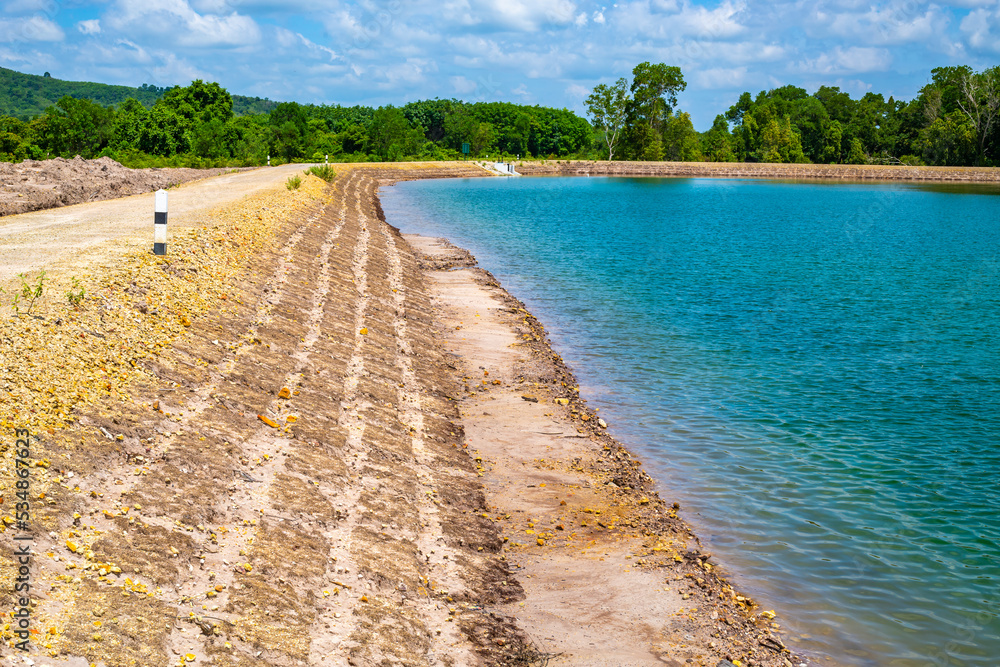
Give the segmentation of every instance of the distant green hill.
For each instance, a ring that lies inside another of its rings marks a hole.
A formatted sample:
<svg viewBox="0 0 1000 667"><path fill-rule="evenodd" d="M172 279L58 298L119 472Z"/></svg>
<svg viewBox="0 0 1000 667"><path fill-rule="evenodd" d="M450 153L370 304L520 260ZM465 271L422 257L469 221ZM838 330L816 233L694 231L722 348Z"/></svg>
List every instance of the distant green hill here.
<svg viewBox="0 0 1000 667"><path fill-rule="evenodd" d="M47 76L31 75L0 67L0 115L6 115L28 120L43 113L45 109L66 95L79 99L90 99L104 106L117 105L129 97L133 97L149 108L169 89L145 84L141 88L86 82L65 81ZM240 115L268 113L276 107L278 103L267 99L232 95L234 113Z"/></svg>

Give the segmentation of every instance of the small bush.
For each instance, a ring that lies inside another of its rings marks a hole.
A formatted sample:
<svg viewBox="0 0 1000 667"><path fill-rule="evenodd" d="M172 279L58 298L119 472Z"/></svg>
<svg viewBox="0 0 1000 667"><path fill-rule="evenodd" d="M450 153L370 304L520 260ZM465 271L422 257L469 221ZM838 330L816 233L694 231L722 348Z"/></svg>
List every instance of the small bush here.
<svg viewBox="0 0 1000 667"><path fill-rule="evenodd" d="M286 188L291 191L292 190L297 190L301 185L302 179L297 175L289 178L286 182Z"/></svg>
<svg viewBox="0 0 1000 667"><path fill-rule="evenodd" d="M21 288L20 292L15 293L11 304L16 316L21 316L22 300L27 302L27 308L25 314L30 315L35 302L43 295L44 289L44 283L46 279L46 273L43 269L35 283L29 283L23 273L17 275L21 284Z"/></svg>
<svg viewBox="0 0 1000 667"><path fill-rule="evenodd" d="M71 278L72 283L72 287L66 292L66 296L70 304L77 308L79 308L85 297L85 289L81 286L80 281L75 276Z"/></svg>
<svg viewBox="0 0 1000 667"><path fill-rule="evenodd" d="M336 177L336 173L329 164L325 165L319 166L314 166L303 172L306 174L312 174L329 183Z"/></svg>

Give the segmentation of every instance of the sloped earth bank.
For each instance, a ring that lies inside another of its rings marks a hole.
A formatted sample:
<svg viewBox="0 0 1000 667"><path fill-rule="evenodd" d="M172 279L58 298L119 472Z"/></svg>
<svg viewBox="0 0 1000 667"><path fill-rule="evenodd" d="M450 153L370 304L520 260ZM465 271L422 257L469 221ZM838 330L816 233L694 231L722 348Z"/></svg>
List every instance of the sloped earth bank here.
<svg viewBox="0 0 1000 667"><path fill-rule="evenodd" d="M900 181L907 182L1000 184L1000 167L914 167L902 165L864 165L716 162L666 162L543 160L515 163L516 170L525 175L575 176L594 176L692 177L697 178L705 177L804 180L853 181Z"/></svg>
<svg viewBox="0 0 1000 667"><path fill-rule="evenodd" d="M423 272L411 245L382 219L375 188L398 179L481 175L462 166L407 168L345 167L324 196L314 199L285 192L242 205L240 216L179 238L171 255L105 271L78 309L53 305L4 324L4 372L2 504L5 530L0 537L0 610L14 610L13 427L32 427L31 508L36 557L32 569L32 661L51 665L263 665L700 664L785 665L788 658L768 621L724 582L672 507L659 500L633 457L605 434L574 390L574 379L548 347L539 324L479 269ZM251 228L272 209L295 205L294 212L273 227ZM6 625L2 653L12 659L16 639ZM71 378L63 372L82 358L87 366Z"/></svg>
<svg viewBox="0 0 1000 667"><path fill-rule="evenodd" d="M78 156L70 160L62 158L40 161L29 160L16 164L0 162L0 216L10 215L88 202L105 200L154 191L161 188L167 188L186 182L237 170L225 169L154 168L150 169L130 169L107 157L88 161Z"/></svg>

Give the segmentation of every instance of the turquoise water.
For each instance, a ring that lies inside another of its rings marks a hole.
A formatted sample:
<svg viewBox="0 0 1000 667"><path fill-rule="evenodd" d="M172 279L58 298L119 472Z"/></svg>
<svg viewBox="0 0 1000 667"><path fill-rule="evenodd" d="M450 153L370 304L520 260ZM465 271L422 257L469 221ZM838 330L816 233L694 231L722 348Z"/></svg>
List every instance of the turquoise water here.
<svg viewBox="0 0 1000 667"><path fill-rule="evenodd" d="M698 179L499 178L402 183L381 193L386 216L404 232L443 236L468 249L547 325L557 349L576 372L585 395L663 485L664 499L681 501L684 515L746 590L778 613L791 647L832 664L906 667L955 665L996 667L1000 662L1000 196L996 190Z"/></svg>

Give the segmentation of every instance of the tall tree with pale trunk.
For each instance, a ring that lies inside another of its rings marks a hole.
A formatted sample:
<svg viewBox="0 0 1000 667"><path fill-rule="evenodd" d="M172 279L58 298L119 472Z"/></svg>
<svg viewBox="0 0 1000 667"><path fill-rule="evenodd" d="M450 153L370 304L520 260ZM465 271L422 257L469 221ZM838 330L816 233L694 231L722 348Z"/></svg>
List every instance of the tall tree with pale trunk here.
<svg viewBox="0 0 1000 667"><path fill-rule="evenodd" d="M1000 65L979 73L973 73L966 69L960 77L961 93L957 102L960 109L975 129L978 141L977 165L986 157L987 144L992 130L1000 114Z"/></svg>
<svg viewBox="0 0 1000 667"><path fill-rule="evenodd" d="M585 101L588 113L595 127L602 129L609 152L608 161L613 160L614 149L620 137L626 121L629 98L627 93L628 83L625 78L620 78L616 83L610 86L603 84L596 86L591 94Z"/></svg>

